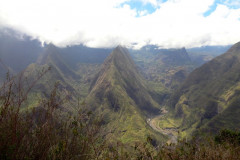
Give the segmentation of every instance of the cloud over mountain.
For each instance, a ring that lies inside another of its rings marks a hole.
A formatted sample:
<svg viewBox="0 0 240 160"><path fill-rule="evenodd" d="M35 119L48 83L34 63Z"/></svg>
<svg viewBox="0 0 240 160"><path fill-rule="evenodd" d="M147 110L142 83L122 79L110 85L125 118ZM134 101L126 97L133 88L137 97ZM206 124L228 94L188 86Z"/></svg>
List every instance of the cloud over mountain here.
<svg viewBox="0 0 240 160"><path fill-rule="evenodd" d="M0 26L13 28L38 38L42 41L52 42L57 45L62 46L82 43L88 46L95 47L112 47L119 44L128 45L138 44L134 47L139 47L146 44L156 44L163 47L193 47L205 45L225 45L234 43L239 41L240 33L240 7L238 3L233 0L224 1L220 0L216 1L212 0L123 0L89 0L85 1L73 0L63 1L65 0L43 0L39 1L25 0L17 1L19 0L0 0ZM139 6L134 6L135 2L141 3L141 11ZM146 6L149 5L153 7L151 11Z"/></svg>

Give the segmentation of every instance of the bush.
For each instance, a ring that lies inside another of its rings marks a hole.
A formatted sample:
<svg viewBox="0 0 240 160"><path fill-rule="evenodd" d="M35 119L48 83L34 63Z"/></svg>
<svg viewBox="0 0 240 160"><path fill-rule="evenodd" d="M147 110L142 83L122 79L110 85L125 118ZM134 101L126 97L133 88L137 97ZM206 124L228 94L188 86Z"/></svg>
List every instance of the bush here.
<svg viewBox="0 0 240 160"><path fill-rule="evenodd" d="M221 144L225 143L229 143L237 145L240 145L240 132L236 131L228 130L229 129L225 129L221 131L220 132L216 137L215 135L215 139L214 139L216 143Z"/></svg>
<svg viewBox="0 0 240 160"><path fill-rule="evenodd" d="M80 110L76 115L66 113L61 110L63 100L60 98L57 84L48 98L42 99L39 105L30 110L22 111L22 108L27 106L27 97L31 89L36 84L35 80L28 88L22 86L21 78L11 77L8 76L7 80L0 89L0 160L13 160L46 159L57 160L80 159L122 159L155 160L202 160L209 159L214 160L239 159L240 153L240 133L235 131L225 130L221 131L214 139L207 139L199 141L195 140L190 141L182 140L175 144L158 146L151 137L147 136L145 141L139 142L134 145L125 145L119 142L109 143L106 138L107 134L101 126L101 118L92 115L92 112ZM36 79L40 79L46 72L45 71Z"/></svg>
<svg viewBox="0 0 240 160"><path fill-rule="evenodd" d="M6 81L2 86L0 92L0 159L77 159L98 159L107 149L105 140L103 139L104 135L99 124L100 122L99 118L91 116L91 112L81 111L75 116L65 113L61 113L61 103L62 101L58 95L57 84L51 93L49 98L45 99L42 99L40 105L34 107L34 109L22 111L22 108L27 106L27 97L31 89L36 84L35 80L26 90L23 86L22 75L18 77L12 77L8 76ZM36 79L38 80L46 73L45 71Z"/></svg>

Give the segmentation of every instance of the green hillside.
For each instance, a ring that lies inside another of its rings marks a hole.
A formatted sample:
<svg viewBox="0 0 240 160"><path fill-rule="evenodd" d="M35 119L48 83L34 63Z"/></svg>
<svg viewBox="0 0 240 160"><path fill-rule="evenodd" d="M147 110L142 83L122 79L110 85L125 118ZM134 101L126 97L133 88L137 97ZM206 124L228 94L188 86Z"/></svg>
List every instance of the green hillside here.
<svg viewBox="0 0 240 160"><path fill-rule="evenodd" d="M170 105L174 110L174 118L180 118L181 124L178 126L182 132L182 136L192 134L196 129L201 129L215 133L221 129L226 128L235 129L239 129L239 121L240 119L238 115L240 102L239 104L240 75L239 68L240 70L240 43L238 43L233 46L224 54L215 58L209 62L198 68L193 71L188 77L185 81L181 88L173 95L170 101Z"/></svg>
<svg viewBox="0 0 240 160"><path fill-rule="evenodd" d="M137 70L135 65L128 52L124 47L118 46L110 55L105 61L95 79L91 85L91 91L87 98L86 102L96 114L101 114L105 122L106 128L111 131L110 139L118 139L124 143L128 143L145 139L149 135L153 136L157 140L162 140L163 136L160 135L151 129L146 122L147 118L156 115L160 113L160 107L157 102L153 100L146 86L145 82Z"/></svg>

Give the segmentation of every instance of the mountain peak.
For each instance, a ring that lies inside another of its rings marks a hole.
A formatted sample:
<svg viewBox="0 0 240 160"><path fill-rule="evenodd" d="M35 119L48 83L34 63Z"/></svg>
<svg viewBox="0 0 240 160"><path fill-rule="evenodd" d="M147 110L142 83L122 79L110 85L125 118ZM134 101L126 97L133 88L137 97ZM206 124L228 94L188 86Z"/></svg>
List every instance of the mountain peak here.
<svg viewBox="0 0 240 160"><path fill-rule="evenodd" d="M184 47L181 48L182 51L187 53L186 48Z"/></svg>
<svg viewBox="0 0 240 160"><path fill-rule="evenodd" d="M114 54L118 53L129 54L129 53L126 47L122 46L123 45L119 45L113 50L113 54L116 53Z"/></svg>
<svg viewBox="0 0 240 160"><path fill-rule="evenodd" d="M48 50L56 50L58 48L52 43L49 44L44 47Z"/></svg>
<svg viewBox="0 0 240 160"><path fill-rule="evenodd" d="M112 64L118 69L116 70L124 70L128 71L130 70L134 72L138 72L136 68L135 64L131 57L129 52L128 52L127 48L124 47L120 45L118 46L117 46L107 58L104 62L103 66L108 66Z"/></svg>
<svg viewBox="0 0 240 160"><path fill-rule="evenodd" d="M90 92L86 100L89 107L97 113L101 113L104 118L104 120L108 127L113 128L118 124L119 126L113 134L117 138L121 138L126 136L131 138L127 139L133 139L137 137L141 137L142 130L139 130L139 126L146 126L146 117L152 116L158 114L160 110L160 106L153 100L148 89L145 84L145 82L139 73L127 49L121 46L117 46L105 61L96 77L91 85ZM139 125L136 125L136 123L130 123L134 118ZM136 135L132 135L132 131L137 132ZM122 136L122 130L127 130ZM147 132L152 133L151 129L146 131Z"/></svg>
<svg viewBox="0 0 240 160"><path fill-rule="evenodd" d="M51 43L49 44L45 47L43 52L39 57L37 61L37 63L43 65L41 64L46 64L53 60L54 62L57 59L59 59L59 53L57 52L59 52L58 48L53 44Z"/></svg>
<svg viewBox="0 0 240 160"><path fill-rule="evenodd" d="M110 55L105 61L100 71L91 85L91 91L90 95L93 94L97 95L98 98L104 95L103 92L111 92L109 93L104 93L113 95L118 96L115 92L111 91L118 85L119 93L123 93L131 98L133 102L135 102L136 106L149 113L154 113L158 112L157 106L149 94L145 85L145 83L142 77L139 73L134 62L131 57L127 49L119 45L114 49ZM97 93L101 91L101 96Z"/></svg>

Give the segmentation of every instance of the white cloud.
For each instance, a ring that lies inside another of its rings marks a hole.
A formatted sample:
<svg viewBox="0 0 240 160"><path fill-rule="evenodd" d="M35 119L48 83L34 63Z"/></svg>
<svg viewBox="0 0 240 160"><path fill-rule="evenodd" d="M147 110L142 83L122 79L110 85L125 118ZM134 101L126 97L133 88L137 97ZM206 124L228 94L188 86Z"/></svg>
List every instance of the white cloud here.
<svg viewBox="0 0 240 160"><path fill-rule="evenodd" d="M142 10L144 11L139 11L138 15L139 13L139 16L145 16L149 13L148 12L147 10Z"/></svg>
<svg viewBox="0 0 240 160"><path fill-rule="evenodd" d="M111 47L119 44L130 45L136 42L138 47L147 44L156 44L165 47L191 47L205 45L225 45L234 43L240 40L240 20L240 9L231 9L226 5L218 5L215 11L207 17L202 16L214 2L214 0L169 0L165 3L155 0L140 0L146 3L150 3L154 5L160 5L153 14L147 14L147 11L140 12L135 9L131 9L129 5L119 5L131 0L86 0L88 1L79 0L0 0L0 25L5 26L9 26L24 32L38 38L43 41L51 42L61 46L81 43L93 47ZM135 16L140 15L140 17Z"/></svg>

